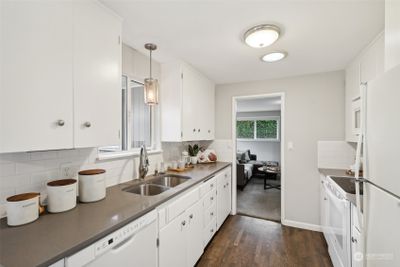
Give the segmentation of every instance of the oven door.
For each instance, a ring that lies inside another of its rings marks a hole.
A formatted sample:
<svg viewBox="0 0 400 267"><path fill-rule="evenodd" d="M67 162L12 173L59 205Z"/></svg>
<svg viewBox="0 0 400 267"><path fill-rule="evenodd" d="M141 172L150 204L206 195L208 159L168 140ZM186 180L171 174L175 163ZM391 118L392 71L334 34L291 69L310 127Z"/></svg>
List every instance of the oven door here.
<svg viewBox="0 0 400 267"><path fill-rule="evenodd" d="M350 267L350 206L349 201L339 194L330 183L325 183L325 188L327 200L326 223L327 240L329 248L329 251L334 267Z"/></svg>

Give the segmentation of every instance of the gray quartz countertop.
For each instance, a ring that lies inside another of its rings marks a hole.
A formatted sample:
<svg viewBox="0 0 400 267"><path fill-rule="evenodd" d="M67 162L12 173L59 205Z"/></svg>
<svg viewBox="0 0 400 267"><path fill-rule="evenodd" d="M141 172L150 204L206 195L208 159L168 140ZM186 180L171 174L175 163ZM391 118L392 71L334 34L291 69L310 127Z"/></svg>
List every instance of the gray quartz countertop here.
<svg viewBox="0 0 400 267"><path fill-rule="evenodd" d="M84 204L80 202L75 209L62 213L42 215L36 221L26 225L15 227L8 227L4 218L0 222L0 266L9 267L47 266L67 256L71 255L135 219L154 209L161 204L230 165L230 163L219 162L215 163L198 165L190 171L178 173L193 178L188 181L155 196L141 196L120 190L126 186L142 183L136 180L107 188L106 198L97 202Z"/></svg>

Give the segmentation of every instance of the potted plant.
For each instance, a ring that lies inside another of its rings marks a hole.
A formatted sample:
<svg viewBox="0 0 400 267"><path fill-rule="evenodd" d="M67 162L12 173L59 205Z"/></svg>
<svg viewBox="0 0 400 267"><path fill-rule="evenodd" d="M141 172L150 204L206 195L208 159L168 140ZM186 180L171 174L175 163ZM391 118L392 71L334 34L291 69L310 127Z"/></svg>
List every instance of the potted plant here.
<svg viewBox="0 0 400 267"><path fill-rule="evenodd" d="M189 144L188 147L188 151L192 165L197 164L198 159L197 157L198 151L199 153L200 147L196 144L193 145L193 146Z"/></svg>

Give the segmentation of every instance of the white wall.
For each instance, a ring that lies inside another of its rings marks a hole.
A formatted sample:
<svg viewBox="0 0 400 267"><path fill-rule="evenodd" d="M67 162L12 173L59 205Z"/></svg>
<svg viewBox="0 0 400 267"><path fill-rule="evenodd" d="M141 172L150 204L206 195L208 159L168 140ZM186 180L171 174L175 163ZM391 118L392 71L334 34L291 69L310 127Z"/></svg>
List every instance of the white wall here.
<svg viewBox="0 0 400 267"><path fill-rule="evenodd" d="M237 150L240 151L244 151L248 149L250 149L251 153L257 155L257 160L264 161L275 161L280 162L280 142L276 142L256 141L238 141L237 144Z"/></svg>
<svg viewBox="0 0 400 267"><path fill-rule="evenodd" d="M285 143L285 164L286 168L284 210L286 223L294 222L305 227L312 228L319 225L319 177L317 165L317 142L321 140L344 140L344 72L339 71L324 73L263 81L218 85L216 89L216 138L224 141L215 141L212 146L229 151L231 147L228 140L232 138L232 96L238 96L285 92L285 142L293 142L294 150L288 150ZM226 155L227 151L218 151L222 155Z"/></svg>

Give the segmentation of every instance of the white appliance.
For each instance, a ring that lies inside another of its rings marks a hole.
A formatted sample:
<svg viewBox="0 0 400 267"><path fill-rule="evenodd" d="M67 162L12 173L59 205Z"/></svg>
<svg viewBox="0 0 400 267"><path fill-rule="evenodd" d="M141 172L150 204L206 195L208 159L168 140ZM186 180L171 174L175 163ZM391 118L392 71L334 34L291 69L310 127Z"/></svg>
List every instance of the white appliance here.
<svg viewBox="0 0 400 267"><path fill-rule="evenodd" d="M137 266L144 267L153 267L157 266L157 214L155 210L150 212L138 219L128 224L75 254L65 259L65 267L72 267L90 266L94 267L108 267L112 266L119 267Z"/></svg>
<svg viewBox="0 0 400 267"><path fill-rule="evenodd" d="M400 136L400 66L392 69L368 84L363 95L362 120L362 138L360 138L358 151L363 144L364 156L364 174L365 178L363 198L363 219L362 230L364 254L362 255L364 266L371 267L377 266L382 267L391 267L400 266L400 174L399 170ZM356 163L359 162L360 153L358 153ZM360 204L357 212L361 216ZM359 201L361 197L357 194Z"/></svg>
<svg viewBox="0 0 400 267"><path fill-rule="evenodd" d="M351 227L350 222L351 210L350 203L346 197L346 193L329 178L322 181L324 198L323 205L325 205L324 210L323 230L328 246L329 254L331 258L332 262L335 267L345 267L350 266L351 254L350 244L351 236Z"/></svg>

